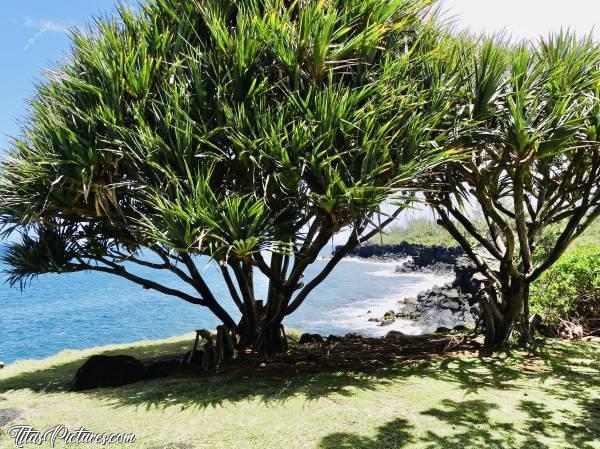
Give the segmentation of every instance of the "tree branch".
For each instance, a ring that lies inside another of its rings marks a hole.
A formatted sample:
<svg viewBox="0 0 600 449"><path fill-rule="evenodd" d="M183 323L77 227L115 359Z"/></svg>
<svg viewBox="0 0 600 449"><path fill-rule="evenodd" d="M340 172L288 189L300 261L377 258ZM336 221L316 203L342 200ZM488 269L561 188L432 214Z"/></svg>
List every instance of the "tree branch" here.
<svg viewBox="0 0 600 449"><path fill-rule="evenodd" d="M368 241L378 233L382 231L385 227L392 223L405 208L398 207L386 220L377 227L364 236L362 236L358 242L358 245Z"/></svg>
<svg viewBox="0 0 600 449"><path fill-rule="evenodd" d="M223 276L232 298L234 302L242 314L244 313L244 307L241 299L236 289L232 279L229 273L228 266L221 263L220 268Z"/></svg>
<svg viewBox="0 0 600 449"><path fill-rule="evenodd" d="M180 253L179 255L186 266L192 278L192 284L196 290L200 293L207 304L207 306L218 318L222 320L225 325L231 329L235 329L236 325L231 317L222 307L215 298L210 289L200 274L191 256L187 253Z"/></svg>
<svg viewBox="0 0 600 449"><path fill-rule="evenodd" d="M442 208L442 206L435 206L435 209L440 216L439 224L443 226L459 243L475 264L480 272L493 282L499 285L500 283L498 279L485 261L480 256L476 254L469 241L465 238L454 224L447 214Z"/></svg>
<svg viewBox="0 0 600 449"><path fill-rule="evenodd" d="M82 264L79 266L85 270L87 270L103 272L117 275L135 283L136 283L146 289L152 289L168 295L178 297L190 303L198 305L207 306L207 302L202 298L197 298L184 292L164 286L154 281L140 277L129 272L121 265L109 262L107 267L99 265L86 264ZM106 261L101 261L101 263L106 263Z"/></svg>
<svg viewBox="0 0 600 449"><path fill-rule="evenodd" d="M471 221L450 204L450 201L448 201L448 205L445 206L448 211L456 220L458 220L465 229L471 235L494 257L499 260L502 260L502 256L497 249L495 244L493 245L483 236L479 232L472 223Z"/></svg>
<svg viewBox="0 0 600 449"><path fill-rule="evenodd" d="M529 241L524 204L525 199L523 182L524 174L524 168L520 162L515 171L515 176L513 181L514 191L515 222L520 246L520 251L524 269L524 273L528 274L531 268L532 264L531 246Z"/></svg>
<svg viewBox="0 0 600 449"><path fill-rule="evenodd" d="M559 237L553 249L547 258L542 262L535 266L528 277L529 282L534 282L542 273L556 262L575 238L585 231L594 220L600 217L600 207L595 208L585 219L586 208L581 208L571 219Z"/></svg>

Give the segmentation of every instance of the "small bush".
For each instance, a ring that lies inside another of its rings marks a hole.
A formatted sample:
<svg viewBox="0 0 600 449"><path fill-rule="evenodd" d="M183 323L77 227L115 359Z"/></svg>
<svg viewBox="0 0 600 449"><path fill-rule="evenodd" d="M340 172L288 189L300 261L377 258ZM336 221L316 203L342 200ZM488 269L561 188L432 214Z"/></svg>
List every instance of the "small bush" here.
<svg viewBox="0 0 600 449"><path fill-rule="evenodd" d="M532 287L531 296L531 311L541 315L551 324L557 324L561 320L596 320L596 323L588 323L597 327L600 314L600 246L596 245L581 247L575 247L560 258L558 262L541 276Z"/></svg>

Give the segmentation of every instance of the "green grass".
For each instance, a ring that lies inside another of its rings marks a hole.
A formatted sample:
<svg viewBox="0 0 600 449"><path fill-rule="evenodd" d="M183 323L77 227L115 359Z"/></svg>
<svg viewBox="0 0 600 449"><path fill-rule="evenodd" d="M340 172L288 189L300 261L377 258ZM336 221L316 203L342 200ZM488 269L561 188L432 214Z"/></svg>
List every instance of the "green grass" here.
<svg viewBox="0 0 600 449"><path fill-rule="evenodd" d="M572 244L577 247L592 246L596 246L600 245L600 219L596 219L588 228L578 239Z"/></svg>
<svg viewBox="0 0 600 449"><path fill-rule="evenodd" d="M459 246L458 244L447 231L432 220L422 218L420 219L414 219L410 221L404 226L397 226L386 229L384 233L375 236L371 239L371 243L378 244L383 240L383 244L397 244L405 241L411 244L434 245L449 247Z"/></svg>
<svg viewBox="0 0 600 449"><path fill-rule="evenodd" d="M391 449L410 448L443 449L498 448L583 449L600 448L600 347L592 343L571 343L550 341L533 355L515 352L502 358L455 358L416 363L403 363L371 375L342 372L284 378L230 378L153 380L120 388L77 393L65 390L75 370L86 358L95 353L127 353L146 360L184 351L191 346L191 335L162 341L66 352L42 361L24 361L9 366L0 373L0 408L17 408L24 412L16 423L27 423L41 430L61 423L74 429L83 426L96 432L134 432L137 436L137 444L120 446L149 449L178 448L294 449L299 448L332 449ZM14 447L12 441L5 435L0 435L0 448Z"/></svg>
<svg viewBox="0 0 600 449"><path fill-rule="evenodd" d="M435 245L450 247L460 246L446 230L431 219L421 218L417 218L409 221L406 225L393 227L386 229L384 233L378 234L371 239L371 243L379 244L382 240L384 244L397 244L405 241L412 244ZM597 219L573 244L574 247L580 247L600 244L600 219ZM485 233L485 226L481 219L477 218L475 221L478 229ZM472 244L476 244L475 240L470 237L464 230L463 233L470 239ZM559 229L559 225L555 228Z"/></svg>

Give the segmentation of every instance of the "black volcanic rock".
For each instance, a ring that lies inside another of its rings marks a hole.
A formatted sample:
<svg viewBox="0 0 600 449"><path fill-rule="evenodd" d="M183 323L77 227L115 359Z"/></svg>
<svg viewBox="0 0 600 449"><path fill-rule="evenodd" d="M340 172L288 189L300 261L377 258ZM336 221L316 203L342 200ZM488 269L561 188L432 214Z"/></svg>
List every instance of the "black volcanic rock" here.
<svg viewBox="0 0 600 449"><path fill-rule="evenodd" d="M459 247L429 246L417 244L411 244L405 241L398 244L382 245L376 245L369 243L364 244L352 250L348 255L356 257L365 258L393 260L399 260L411 257L412 259L413 270L432 266L437 264L443 267L454 265L456 258L465 254L463 249ZM340 250L342 246L336 246L335 252Z"/></svg>
<svg viewBox="0 0 600 449"><path fill-rule="evenodd" d="M302 344L319 343L323 343L324 339L321 335L317 334L303 333L305 334L302 334L299 340L299 344L304 345Z"/></svg>
<svg viewBox="0 0 600 449"><path fill-rule="evenodd" d="M443 274L454 273L455 277L454 281L440 287L435 287L419 294L416 310L412 315L426 319L430 319L434 316L443 317L448 322L464 323L471 325L479 319L480 313L478 302L478 294L480 290L483 277L479 274L477 268L461 247L428 246L403 242L399 244L387 245L380 245L368 243L354 249L348 255L363 258L368 258L374 261L402 261L394 271L398 273L414 273ZM493 260L481 248L475 248L478 255L483 258L494 271L498 270L497 261ZM392 323L384 318L379 320L380 325L387 325ZM399 317L403 317L408 313L402 312ZM341 247L336 247L337 252Z"/></svg>
<svg viewBox="0 0 600 449"><path fill-rule="evenodd" d="M147 373L143 364L138 360L133 357L125 355L108 356L106 355L95 355L90 358L80 367L76 373L72 387L72 391L79 391L105 387L118 387L147 379Z"/></svg>

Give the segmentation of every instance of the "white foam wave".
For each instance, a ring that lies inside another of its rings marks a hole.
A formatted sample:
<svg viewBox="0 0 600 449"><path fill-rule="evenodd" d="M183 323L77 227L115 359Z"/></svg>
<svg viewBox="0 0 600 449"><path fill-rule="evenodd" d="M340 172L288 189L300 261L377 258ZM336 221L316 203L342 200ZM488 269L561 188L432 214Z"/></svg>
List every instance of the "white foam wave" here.
<svg viewBox="0 0 600 449"><path fill-rule="evenodd" d="M355 263L366 264L376 266L397 266L402 265L408 261L411 257L395 260L380 260L350 256L341 259L340 263ZM320 260L328 260L332 257L328 256L323 256Z"/></svg>
<svg viewBox="0 0 600 449"><path fill-rule="evenodd" d="M319 320L311 321L312 324L337 330L338 333L349 332L360 332L366 335L379 336L387 334L390 330L394 330L413 335L431 332L436 329L436 324L420 320L416 321L398 318L395 322L387 326L380 326L380 323L369 321L369 318L380 318L388 311L401 312L405 309L405 305L399 302L402 298L415 297L421 292L438 285L442 285L453 280L451 276L405 274L392 273L402 281L402 290L382 298L369 298L353 302L333 309L323 315ZM387 276L389 271L376 271L368 274L376 276Z"/></svg>

